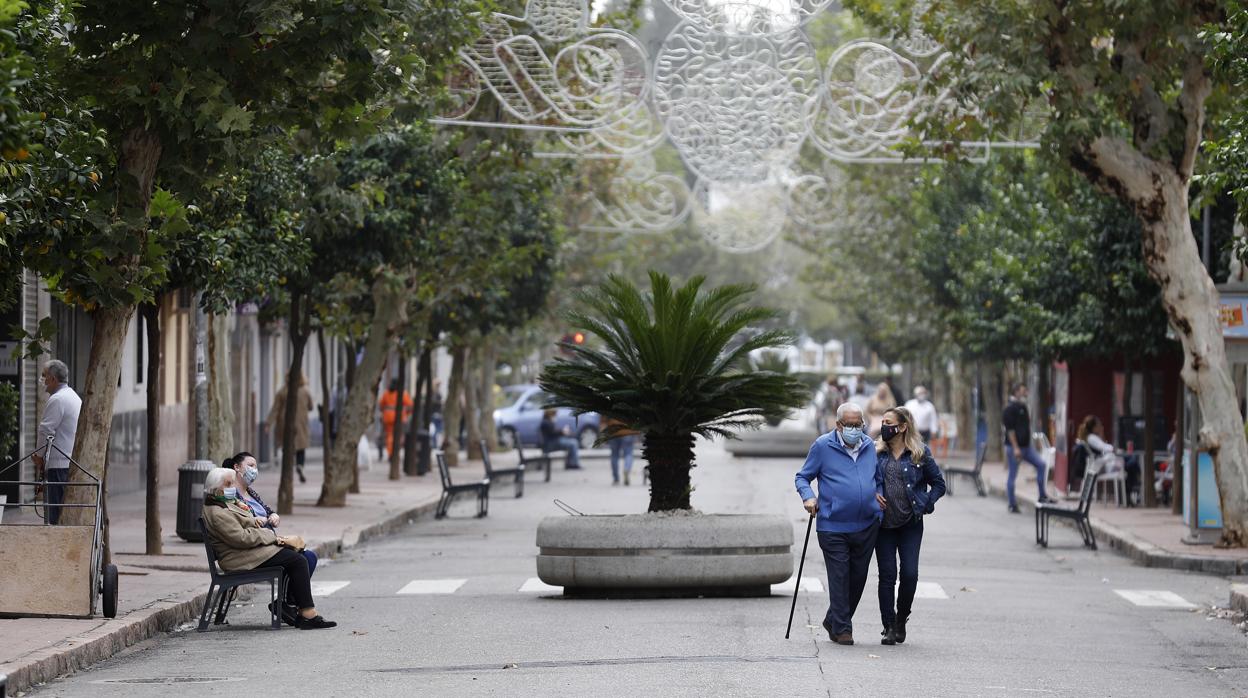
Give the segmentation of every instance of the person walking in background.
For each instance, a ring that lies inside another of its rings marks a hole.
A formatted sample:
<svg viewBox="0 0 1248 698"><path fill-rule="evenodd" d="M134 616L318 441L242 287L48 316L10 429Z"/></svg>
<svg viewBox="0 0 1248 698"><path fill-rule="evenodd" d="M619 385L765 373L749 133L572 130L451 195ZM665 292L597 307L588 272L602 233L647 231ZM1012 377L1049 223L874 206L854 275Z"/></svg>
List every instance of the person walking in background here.
<svg viewBox="0 0 1248 698"><path fill-rule="evenodd" d="M443 410L444 410L441 384L440 380L434 380L431 394L430 411L431 412L430 419L432 426L431 443L438 444L438 438L442 434L444 421Z"/></svg>
<svg viewBox="0 0 1248 698"><path fill-rule="evenodd" d="M925 444L930 442L933 437L939 434L940 429L939 416L936 408L929 398L928 390L923 385L917 385L913 391L913 398L907 401L904 406L913 418L915 427Z"/></svg>
<svg viewBox="0 0 1248 698"><path fill-rule="evenodd" d="M36 479L47 482L45 515L47 523L54 525L58 524L64 499L65 485L69 480L70 457L74 449L77 424L82 402L77 393L68 386L69 371L66 364L58 360L50 360L45 367L42 378L48 396L37 432L37 448L44 448L51 437L54 448L45 449L46 457L38 452L31 456L36 468Z"/></svg>
<svg viewBox="0 0 1248 698"><path fill-rule="evenodd" d="M613 485L620 485L620 466L622 460L623 468L623 482L625 486L630 485L630 475L633 463L633 455L635 442L638 432L630 430L622 429L617 436L608 440L613 481ZM606 424L608 434L611 427L623 427L624 423L615 419L609 419Z"/></svg>
<svg viewBox="0 0 1248 698"><path fill-rule="evenodd" d="M393 453L395 447L394 436L396 429L396 423L401 433L403 423L407 423L410 418L414 403L409 392L403 390L401 417L400 415L399 402L400 382L396 379L390 382L388 390L383 393L378 403L384 432L384 442L387 453Z"/></svg>
<svg viewBox="0 0 1248 698"><path fill-rule="evenodd" d="M883 630L881 643L886 646L905 642L907 635L906 623L910 615L918 581L918 565L923 532L923 515L934 512L934 503L947 491L943 476L930 451L918 433L913 415L905 408L896 408L886 412L882 420L880 437L876 444L877 457L884 491L884 512L875 550L879 574L878 594ZM898 562L900 558L900 583L897 589L894 608L894 588L898 581Z"/></svg>
<svg viewBox="0 0 1248 698"><path fill-rule="evenodd" d="M1028 389L1025 384L1019 383L1013 389L1009 402L1003 411L1002 420L1006 440L1005 447L1008 467L1007 488L1008 510L1012 513L1019 513L1015 493L1015 487L1020 459L1025 460L1036 468L1039 502L1050 503L1055 501L1047 496L1045 487L1046 467L1042 459L1031 445L1031 425L1029 411L1027 405Z"/></svg>
<svg viewBox="0 0 1248 698"><path fill-rule="evenodd" d="M812 445L805 462L795 477L795 485L807 512L816 518L816 528L820 547L824 555L828 581L829 606L822 624L832 642L842 645L853 645L852 619L864 589L872 555L875 551L884 504L883 485L873 442L866 436L863 409L853 403L844 403L837 407L837 429L817 438ZM818 485L818 498L811 487L816 481Z"/></svg>
<svg viewBox="0 0 1248 698"><path fill-rule="evenodd" d="M567 456L565 462L565 470L577 470L581 468L579 461L579 442L573 437L567 429L560 430L555 421L557 410L552 407L544 410L540 428L543 452L548 453L559 451L567 451Z"/></svg>
<svg viewBox="0 0 1248 698"><path fill-rule="evenodd" d="M888 384L882 381L878 385L874 394L867 402L865 417L869 428L869 434L873 437L878 435L883 415L886 411L896 407L897 403L893 392Z"/></svg>
<svg viewBox="0 0 1248 698"><path fill-rule="evenodd" d="M300 483L307 482L303 470L306 457L306 450L310 444L309 413L316 408L307 386L306 377L301 373L299 377L299 383L296 401L295 420L293 424L296 470ZM265 426L274 436L277 448L284 447L286 397L288 385L284 385L274 397L274 401L265 422Z"/></svg>

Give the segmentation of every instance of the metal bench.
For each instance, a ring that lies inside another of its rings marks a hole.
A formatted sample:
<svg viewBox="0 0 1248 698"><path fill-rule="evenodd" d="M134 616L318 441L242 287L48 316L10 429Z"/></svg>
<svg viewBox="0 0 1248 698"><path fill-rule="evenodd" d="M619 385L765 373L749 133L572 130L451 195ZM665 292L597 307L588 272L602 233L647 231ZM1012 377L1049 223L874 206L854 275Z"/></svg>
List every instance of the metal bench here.
<svg viewBox="0 0 1248 698"><path fill-rule="evenodd" d="M987 443L982 443L977 446L974 466L972 468L946 467L942 470L945 476L947 493L952 496L954 492L954 476L959 475L970 477L975 485L979 497L987 497L987 490L982 475L982 471L986 455Z"/></svg>
<svg viewBox="0 0 1248 698"><path fill-rule="evenodd" d="M229 608L235 597L238 587L250 584L269 583L272 602L269 607L272 618L271 629L281 629L281 607L286 595L287 580L281 567L270 567L234 572L225 572L219 569L219 564L203 519L201 516L198 520L198 526L203 538L211 580L210 587L201 612L197 631L202 632L208 630L210 613L214 616L212 624L217 625L225 624Z"/></svg>
<svg viewBox="0 0 1248 698"><path fill-rule="evenodd" d="M497 476L513 476L515 485L515 498L519 498L523 496L524 484L524 476L526 468L522 461L516 468L499 469L495 469L492 465L490 452L486 442L483 438L480 443L487 481L494 482Z"/></svg>
<svg viewBox="0 0 1248 698"><path fill-rule="evenodd" d="M1098 469L1084 475L1079 502L1077 508L1069 508L1051 504L1037 503L1035 511L1036 543L1048 548L1050 520L1055 517L1069 519L1073 521L1076 528L1082 536L1084 545L1096 551L1097 545L1088 518L1096 481L1100 474Z"/></svg>
<svg viewBox="0 0 1248 698"><path fill-rule="evenodd" d="M478 506L477 518L482 518L488 515L488 502L490 482L488 478L479 481L466 484L454 484L451 479L443 452L437 452L436 459L442 486L442 494L435 513L435 518L440 519L446 517L450 504L458 495L468 493L476 493Z"/></svg>
<svg viewBox="0 0 1248 698"><path fill-rule="evenodd" d="M536 469L545 469L545 481L549 482L551 478L551 471L552 459L550 455L546 453L536 456L526 456L523 447L517 439L516 446L517 453L521 464L527 468L532 466Z"/></svg>

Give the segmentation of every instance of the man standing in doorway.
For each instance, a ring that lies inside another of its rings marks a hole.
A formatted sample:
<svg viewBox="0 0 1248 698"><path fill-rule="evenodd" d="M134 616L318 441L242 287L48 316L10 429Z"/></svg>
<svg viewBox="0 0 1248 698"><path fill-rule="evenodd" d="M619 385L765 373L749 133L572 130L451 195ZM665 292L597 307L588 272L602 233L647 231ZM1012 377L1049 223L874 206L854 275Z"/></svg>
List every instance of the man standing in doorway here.
<svg viewBox="0 0 1248 698"><path fill-rule="evenodd" d="M1029 411L1027 405L1028 387L1021 383L1014 387L1009 402L1003 411L1002 420L1006 440L1005 447L1008 467L1007 488L1008 509L1012 513L1019 513L1015 495L1015 484L1019 468L1019 459L1025 460L1036 468L1037 476L1039 503L1050 503L1056 501L1047 497L1045 486L1046 474L1046 467L1040 456L1030 444L1031 426Z"/></svg>
<svg viewBox="0 0 1248 698"><path fill-rule="evenodd" d="M795 476L796 488L808 513L816 518L819 545L825 555L830 605L822 625L833 642L840 645L853 645L852 619L863 592L881 523L884 505L882 473L877 470L877 453L874 442L867 436L863 409L855 403L843 403L836 410L836 429L816 439L801 470ZM818 482L818 498L812 488L814 482Z"/></svg>
<svg viewBox="0 0 1248 698"><path fill-rule="evenodd" d="M73 453L77 424L81 407L81 399L68 384L69 371L66 364L58 360L52 360L47 363L43 372L44 389L49 394L37 432L37 445L43 448L51 437L53 447L46 450L43 455L37 453L31 457L36 466L36 478L47 482L45 515L48 523L56 525L59 521L66 483L69 479L69 454Z"/></svg>

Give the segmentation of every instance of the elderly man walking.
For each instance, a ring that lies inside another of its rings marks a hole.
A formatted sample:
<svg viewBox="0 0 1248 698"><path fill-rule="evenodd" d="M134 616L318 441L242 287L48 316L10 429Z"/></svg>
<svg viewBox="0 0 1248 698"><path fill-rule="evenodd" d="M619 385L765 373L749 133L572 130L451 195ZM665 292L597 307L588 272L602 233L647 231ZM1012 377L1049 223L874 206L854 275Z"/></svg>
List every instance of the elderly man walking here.
<svg viewBox="0 0 1248 698"><path fill-rule="evenodd" d="M866 436L863 409L855 403L843 403L837 409L836 429L816 439L802 468L795 476L796 488L807 511L817 517L816 530L826 563L830 604L823 625L834 644L853 645L852 619L863 592L880 525L884 504L882 475L877 471L876 449L872 440ZM816 480L818 484L818 498L810 486Z"/></svg>
<svg viewBox="0 0 1248 698"><path fill-rule="evenodd" d="M64 498L65 483L69 480L69 456L74 448L77 424L81 407L81 399L68 385L68 369L65 363L53 359L46 364L43 374L45 389L49 395L37 433L39 446L45 445L50 436L55 448L48 449L45 457L37 453L31 457L37 468L37 479L43 479L46 473L47 488L45 514L47 522L54 525L58 523Z"/></svg>

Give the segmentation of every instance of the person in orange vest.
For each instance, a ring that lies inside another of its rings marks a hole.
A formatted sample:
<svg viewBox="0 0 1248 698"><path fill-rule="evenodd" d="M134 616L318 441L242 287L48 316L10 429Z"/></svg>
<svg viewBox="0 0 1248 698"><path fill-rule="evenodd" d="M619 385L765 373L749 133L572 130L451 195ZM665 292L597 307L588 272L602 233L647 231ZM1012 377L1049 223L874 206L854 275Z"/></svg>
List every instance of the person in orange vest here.
<svg viewBox="0 0 1248 698"><path fill-rule="evenodd" d="M410 418L414 402L407 391L403 391L403 408L401 418L398 414L399 392L400 385L398 380L392 380L387 391L383 393L379 401L379 405L385 437L386 448L392 453L394 448L394 435L397 420L400 429Z"/></svg>

